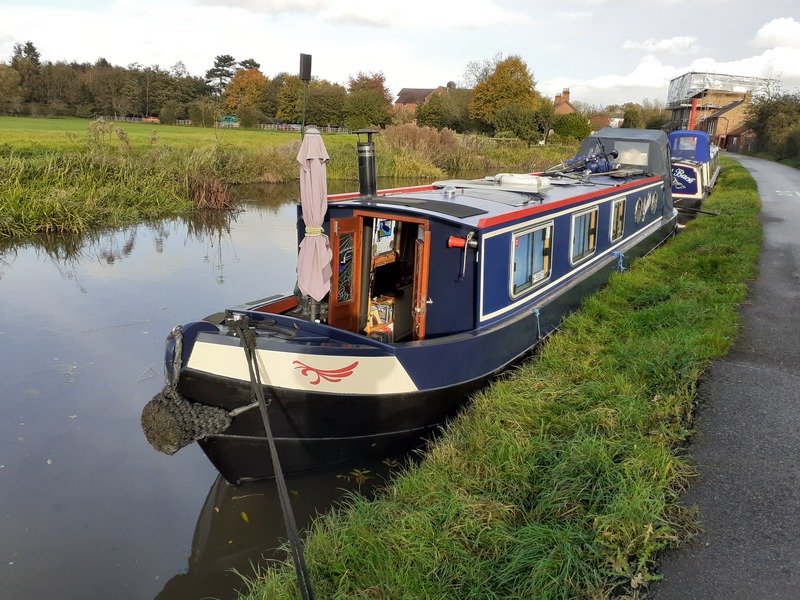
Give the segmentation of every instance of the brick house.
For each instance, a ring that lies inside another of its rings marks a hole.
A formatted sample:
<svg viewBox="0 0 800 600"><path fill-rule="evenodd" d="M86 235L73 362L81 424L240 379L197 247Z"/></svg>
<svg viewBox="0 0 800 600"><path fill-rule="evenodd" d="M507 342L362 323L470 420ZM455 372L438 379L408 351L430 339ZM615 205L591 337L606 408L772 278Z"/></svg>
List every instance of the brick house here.
<svg viewBox="0 0 800 600"><path fill-rule="evenodd" d="M576 113L577 111L570 102L570 92L569 88L564 88L562 93L556 94L554 98L554 111L556 115Z"/></svg>
<svg viewBox="0 0 800 600"><path fill-rule="evenodd" d="M446 87L441 86L432 89L426 88L402 88L399 92L394 105L396 111L399 112L403 111L409 114L413 114L418 106L424 103L427 98L434 93L442 93L446 91Z"/></svg>
<svg viewBox="0 0 800 600"><path fill-rule="evenodd" d="M751 102L751 93L746 93L744 97L732 102L703 118L698 123L696 128L708 133L714 143L722 149L729 149L735 151L746 151L754 144L755 134L746 127L747 116L747 110Z"/></svg>

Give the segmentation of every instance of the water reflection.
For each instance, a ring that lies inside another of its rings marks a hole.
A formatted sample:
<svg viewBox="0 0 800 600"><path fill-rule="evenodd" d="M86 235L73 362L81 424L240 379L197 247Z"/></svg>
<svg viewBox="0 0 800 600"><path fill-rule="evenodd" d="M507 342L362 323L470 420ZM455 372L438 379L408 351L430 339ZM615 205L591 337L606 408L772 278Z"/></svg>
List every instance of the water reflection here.
<svg viewBox="0 0 800 600"><path fill-rule="evenodd" d="M196 444L168 457L153 450L141 433L141 408L163 387L163 338L175 325L252 299L292 290L296 280L296 186L241 187L241 210L233 213L204 213L78 236L46 236L20 243L0 242L0 473L0 577L3 597L76 599L112 597L118 599L229 597L238 580L227 568L251 572L245 549L251 546L255 562L284 535L280 513L265 482L263 509L245 503L255 499L234 498L234 489L213 481L218 476ZM339 471L322 482L300 478L289 483L301 523L356 484L336 477Z"/></svg>
<svg viewBox="0 0 800 600"><path fill-rule="evenodd" d="M260 481L237 487L229 486L219 475L211 488L200 512L194 534L187 569L171 578L156 598L160 600L179 600L191 598L213 597L222 600L235 597L244 584L239 574L252 577L258 569L263 569L272 560L285 560L286 554L280 547L286 537L275 481ZM286 482L298 527L305 528L314 516L355 492L369 497L393 475L400 470L402 457L392 457L355 466L289 477Z"/></svg>

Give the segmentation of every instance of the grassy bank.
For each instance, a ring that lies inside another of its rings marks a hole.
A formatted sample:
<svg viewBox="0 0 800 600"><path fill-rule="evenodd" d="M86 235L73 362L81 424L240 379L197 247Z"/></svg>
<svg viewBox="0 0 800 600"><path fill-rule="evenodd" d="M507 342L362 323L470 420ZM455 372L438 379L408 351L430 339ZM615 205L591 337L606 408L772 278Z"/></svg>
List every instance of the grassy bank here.
<svg viewBox="0 0 800 600"><path fill-rule="evenodd" d="M0 237L24 236L48 232L81 233L96 227L127 225L148 218L169 216L204 208L228 209L233 205L228 186L247 182L288 183L300 177L296 160L301 138L295 133L229 129L215 129L67 119L0 118L0 232ZM527 147L523 144L501 144L485 138L469 138L408 125L388 128L376 138L377 173L380 178L415 178L426 182L469 169L483 174L509 166L528 171L543 168L573 154L576 146ZM355 135L325 135L324 140L331 158L328 168L329 180L353 181L353 189L357 188L358 171Z"/></svg>
<svg viewBox="0 0 800 600"><path fill-rule="evenodd" d="M623 273L615 275L604 290L588 299L543 346L539 355L475 398L469 408L451 424L420 465L399 477L373 502L353 496L346 505L318 519L308 533L305 552L317 598L456 598L604 598L640 589L650 578L659 550L685 541L695 529L695 515L681 507L678 496L694 473L681 448L690 433L694 393L699 377L710 362L724 355L737 337L738 308L747 294L747 282L755 276L761 238L757 216L760 204L753 179L736 163L724 157L720 182L704 208L722 213L719 217L700 215L679 236ZM249 599L298 598L292 567L283 564L250 582Z"/></svg>

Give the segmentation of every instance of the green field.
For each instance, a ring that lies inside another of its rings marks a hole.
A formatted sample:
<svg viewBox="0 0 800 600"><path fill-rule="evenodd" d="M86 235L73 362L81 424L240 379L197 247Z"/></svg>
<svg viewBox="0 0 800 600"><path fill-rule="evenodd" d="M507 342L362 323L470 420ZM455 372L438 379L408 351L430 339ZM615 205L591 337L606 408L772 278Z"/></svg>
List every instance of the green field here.
<svg viewBox="0 0 800 600"><path fill-rule="evenodd" d="M175 148L191 149L218 144L241 148L277 147L300 141L300 133L254 130L235 128L211 128L123 122L110 122L113 127L125 131L132 146L148 146L154 143ZM0 117L0 148L6 146L20 152L80 150L86 149L89 139L89 128L91 121L87 119L68 118ZM338 134L324 136L326 146L355 146L356 135Z"/></svg>

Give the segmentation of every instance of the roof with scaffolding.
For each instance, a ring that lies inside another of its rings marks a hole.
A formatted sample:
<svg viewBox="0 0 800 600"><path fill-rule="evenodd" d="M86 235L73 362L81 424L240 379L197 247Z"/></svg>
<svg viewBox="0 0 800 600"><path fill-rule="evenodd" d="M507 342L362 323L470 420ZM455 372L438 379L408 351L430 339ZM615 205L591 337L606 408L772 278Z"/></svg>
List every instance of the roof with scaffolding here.
<svg viewBox="0 0 800 600"><path fill-rule="evenodd" d="M710 73L690 72L671 80L668 90L667 108L676 108L684 104L690 104L692 98L706 90L713 90L743 94L749 92L756 94L765 92L774 80L766 78Z"/></svg>

